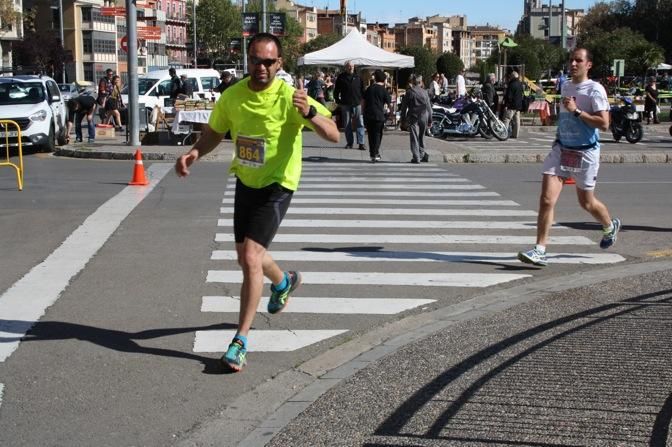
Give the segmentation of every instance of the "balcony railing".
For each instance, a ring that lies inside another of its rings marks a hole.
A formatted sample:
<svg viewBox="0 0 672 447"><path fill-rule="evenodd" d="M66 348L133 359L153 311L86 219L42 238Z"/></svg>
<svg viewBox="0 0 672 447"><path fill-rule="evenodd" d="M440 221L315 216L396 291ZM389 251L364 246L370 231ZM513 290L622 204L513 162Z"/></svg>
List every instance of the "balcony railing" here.
<svg viewBox="0 0 672 447"><path fill-rule="evenodd" d="M186 46L187 40L186 38L178 38L172 37L174 38L167 37L166 40L166 44L171 45L175 45Z"/></svg>
<svg viewBox="0 0 672 447"><path fill-rule="evenodd" d="M186 23L188 21L186 15L179 13L169 12L171 13L166 13L166 20L177 21Z"/></svg>

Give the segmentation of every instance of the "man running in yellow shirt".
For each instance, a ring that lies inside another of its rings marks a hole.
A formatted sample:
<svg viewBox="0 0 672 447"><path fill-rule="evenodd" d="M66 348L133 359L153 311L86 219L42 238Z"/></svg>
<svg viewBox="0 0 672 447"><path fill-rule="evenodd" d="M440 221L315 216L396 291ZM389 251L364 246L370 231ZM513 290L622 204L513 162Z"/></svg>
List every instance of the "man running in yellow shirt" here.
<svg viewBox="0 0 672 447"><path fill-rule="evenodd" d="M268 277L272 283L268 312L274 314L283 310L291 293L301 284L301 273L293 271L283 272L271 257L267 250L289 206L292 195L299 183L302 165L302 128L306 125L324 139L335 143L339 142L339 132L327 109L307 95L303 88L295 89L275 77L282 64L282 46L277 37L266 33L254 35L248 45L248 63L250 75L229 88L221 95L201 136L192 149L177 160L175 170L179 177L188 175L190 166L201 157L210 152L219 144L226 132L230 131L236 147L230 170L237 178L234 211L234 230L238 262L242 269L243 279L238 330L221 361L235 371L240 371L246 362L247 339L263 290L263 276Z"/></svg>

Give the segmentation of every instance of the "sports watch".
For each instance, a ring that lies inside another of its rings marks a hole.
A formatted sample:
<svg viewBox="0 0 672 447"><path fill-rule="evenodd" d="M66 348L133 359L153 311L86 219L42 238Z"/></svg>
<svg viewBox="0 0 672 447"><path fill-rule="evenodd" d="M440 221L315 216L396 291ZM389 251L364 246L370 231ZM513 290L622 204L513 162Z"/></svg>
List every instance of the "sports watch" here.
<svg viewBox="0 0 672 447"><path fill-rule="evenodd" d="M573 113L574 113L574 116L578 118L583 112L583 111L577 108Z"/></svg>
<svg viewBox="0 0 672 447"><path fill-rule="evenodd" d="M308 113L305 115L303 115L303 118L309 120L316 116L317 115L317 111L315 107L312 105L310 105Z"/></svg>

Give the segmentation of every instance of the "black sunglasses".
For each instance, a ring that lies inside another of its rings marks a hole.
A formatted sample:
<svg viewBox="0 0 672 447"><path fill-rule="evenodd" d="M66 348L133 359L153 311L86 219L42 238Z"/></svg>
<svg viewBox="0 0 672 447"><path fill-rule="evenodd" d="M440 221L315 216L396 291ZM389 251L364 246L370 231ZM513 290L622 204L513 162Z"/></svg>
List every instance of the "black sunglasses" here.
<svg viewBox="0 0 672 447"><path fill-rule="evenodd" d="M272 58L266 59L262 59L254 56L250 56L250 62L254 65L263 65L268 68L278 62L278 59L270 59Z"/></svg>

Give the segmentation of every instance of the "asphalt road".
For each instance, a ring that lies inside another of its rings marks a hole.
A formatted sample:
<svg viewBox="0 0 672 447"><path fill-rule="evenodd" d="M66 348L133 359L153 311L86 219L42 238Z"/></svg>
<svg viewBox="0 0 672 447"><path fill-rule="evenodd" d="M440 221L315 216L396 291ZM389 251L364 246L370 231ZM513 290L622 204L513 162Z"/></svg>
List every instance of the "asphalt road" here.
<svg viewBox="0 0 672 447"><path fill-rule="evenodd" d="M195 166L191 178L179 179L170 172L157 181L166 164L146 163L157 180L146 197L125 189L133 168L128 162L61 159L41 154L26 157L26 189L18 193L10 170L0 171L0 193L3 197L0 218L0 304L14 290L28 290L22 297L28 307L56 289L57 277L21 287L21 280L37 274L67 238L83 228L82 240L101 240L88 259L62 257L48 265L59 272L82 261L84 266L67 278L62 290L15 349L0 364L0 445L169 445L190 440L204 426L212 426L239 399L293 368L387 324L459 303L484 292L603 268L605 264L559 263L543 270L482 253L513 253L530 245L539 186L539 165L435 165L409 174L408 165L371 165L339 166L321 161L307 163L303 186L288 216L295 224L284 226L278 237L295 236L299 239L275 242L271 250L289 257L281 263L313 274L296 298L321 297L317 310L285 313L272 318L261 312L254 323L257 332L272 331L279 337L304 331L312 337L319 331L331 331L292 351L250 352L250 366L241 374L227 374L218 366L219 350L199 350L199 333L205 341L229 340L212 331L233 331L238 314L221 306L226 297L234 300L239 288L235 279L215 280L220 272L237 271L235 260L226 260L232 244L216 240L228 230L217 221L230 218L225 163L202 163ZM598 194L625 225L617 245L607 253L623 256L619 263L636 263L670 255L672 186L667 165L603 165ZM568 186L555 215L560 226L553 236L579 238L557 248L580 257L604 254L595 245L600 231L576 205ZM430 213L453 208L527 211L523 216L437 216ZM0 348L18 341L27 322L9 321L0 313ZM229 431L231 443L244 438L263 414L238 415L249 421ZM351 312L352 300L406 299L408 307L391 310L393 303L383 302ZM476 228L463 222L524 222L520 228ZM446 200L514 201L505 205L446 205ZM400 192L420 192L406 197L380 195L377 179ZM496 193L489 196L432 196L422 191ZM349 189L319 181L326 176L340 176ZM494 285L477 287L461 281L468 277L477 282L491 277ZM115 198L125 206L135 201L126 214L107 205ZM310 378L275 393L292 395ZM428 209L428 215L401 215L401 209ZM443 229L430 226L425 221L452 222L455 228ZM438 189L437 185L464 185L479 189ZM361 223L369 220L396 222L387 227ZM445 201L416 206L400 200ZM107 237L95 235L116 220ZM332 208L359 208L337 216ZM205 297L214 297L214 309L206 310ZM409 189L415 178L424 189ZM361 196L347 196L344 191L363 192ZM450 277L456 284L435 283ZM332 221L353 221L343 227ZM458 238L446 244L446 234ZM343 198L347 203L325 201ZM323 227L314 221L329 220Z"/></svg>

